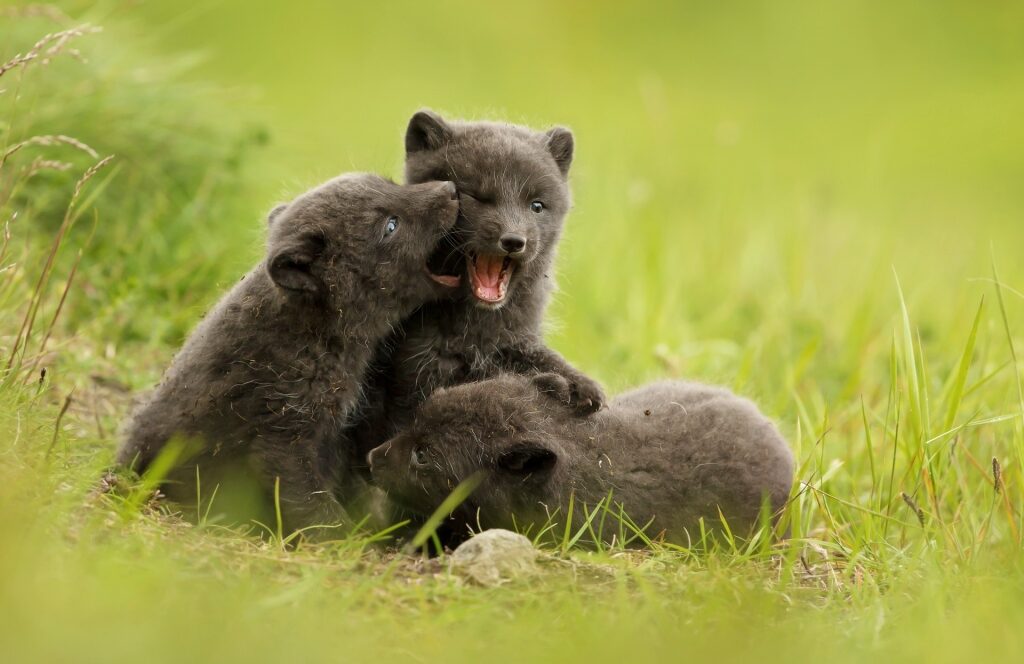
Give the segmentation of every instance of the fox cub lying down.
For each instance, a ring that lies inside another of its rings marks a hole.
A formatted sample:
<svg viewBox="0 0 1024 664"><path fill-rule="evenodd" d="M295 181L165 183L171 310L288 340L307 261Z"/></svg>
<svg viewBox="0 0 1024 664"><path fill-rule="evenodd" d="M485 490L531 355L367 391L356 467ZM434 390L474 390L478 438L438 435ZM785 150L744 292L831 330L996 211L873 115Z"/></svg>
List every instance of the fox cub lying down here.
<svg viewBox="0 0 1024 664"><path fill-rule="evenodd" d="M551 373L532 377L508 374L496 378L435 391L419 410L412 426L368 454L373 479L392 499L419 514L431 514L458 483L479 471L485 479L451 516L450 531L467 536L471 528L541 528L553 513L567 515L570 498L592 507L609 495L637 525L648 524L647 535L686 545L700 537L700 519L712 530L724 516L731 531L741 536L757 523L763 508L778 511L788 498L793 478L793 455L773 425L749 402L721 388L680 381L659 382L619 395L608 407L584 419L569 409L570 389L564 378ZM582 508L574 509L575 527L581 527L586 517Z"/></svg>

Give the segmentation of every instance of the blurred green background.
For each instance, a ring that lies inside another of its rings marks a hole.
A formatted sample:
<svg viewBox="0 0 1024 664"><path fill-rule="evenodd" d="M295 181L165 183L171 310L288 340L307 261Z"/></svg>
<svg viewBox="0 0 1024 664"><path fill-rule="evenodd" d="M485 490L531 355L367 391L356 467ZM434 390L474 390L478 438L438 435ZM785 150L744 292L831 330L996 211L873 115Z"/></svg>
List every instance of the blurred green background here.
<svg viewBox="0 0 1024 664"><path fill-rule="evenodd" d="M895 291L890 266L909 277L910 300L938 298L937 324L947 324L972 309L979 291L966 279L987 276L989 245L1011 270L1024 233L1024 30L1024 8L1019 3L919 2L751 2L283 3L219 2L183 9L179 3L157 1L124 11L159 49L205 53L195 73L232 89L228 110L264 122L272 139L260 158L265 186L253 196L252 221L276 200L344 170L374 170L400 178L404 124L423 105L456 117L503 119L539 127L565 123L576 132L578 149L572 175L576 203L561 250L562 293L553 307L552 342L617 388L666 371L666 362L714 380L742 383L743 349L797 353L823 328L879 325L893 310ZM856 372L845 339L825 335L821 363L848 360L849 366L821 368ZM771 322L787 321L785 334L774 334Z"/></svg>

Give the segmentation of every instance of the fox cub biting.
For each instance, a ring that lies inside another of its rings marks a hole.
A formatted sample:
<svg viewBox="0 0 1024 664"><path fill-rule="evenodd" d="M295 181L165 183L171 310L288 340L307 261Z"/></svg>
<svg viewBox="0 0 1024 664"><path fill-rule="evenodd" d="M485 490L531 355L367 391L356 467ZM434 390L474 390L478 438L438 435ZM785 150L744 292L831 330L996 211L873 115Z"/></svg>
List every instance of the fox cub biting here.
<svg viewBox="0 0 1024 664"><path fill-rule="evenodd" d="M451 181L401 186L372 174L339 176L271 212L267 256L207 314L178 353L158 385L128 421L118 462L143 473L171 440L183 440L191 454L167 475L162 491L185 506L208 498L219 483L244 468L265 496L278 492L284 525L289 531L316 525L338 525L349 521L336 496L338 483L347 482L353 463L363 464L353 448L344 446L340 434L360 405L364 377L377 343L404 317L423 304L448 293L453 286L445 276L431 273L426 263L457 220L459 198Z"/></svg>

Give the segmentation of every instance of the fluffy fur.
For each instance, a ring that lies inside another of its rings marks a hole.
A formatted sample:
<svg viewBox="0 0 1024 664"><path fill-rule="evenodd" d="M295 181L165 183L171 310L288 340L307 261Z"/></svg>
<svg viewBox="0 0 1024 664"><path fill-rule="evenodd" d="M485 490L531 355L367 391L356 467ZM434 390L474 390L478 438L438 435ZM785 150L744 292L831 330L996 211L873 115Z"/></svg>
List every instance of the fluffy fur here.
<svg viewBox="0 0 1024 664"><path fill-rule="evenodd" d="M452 515L451 532L465 534L471 528L541 527L555 510L566 515L571 493L576 497L575 526L582 525L581 503L593 506L610 495L638 525L651 521L646 534L685 544L699 529L699 520L714 529L721 510L733 532L740 535L756 524L765 501L773 512L786 502L793 479L793 455L773 425L749 402L721 388L680 381L659 382L625 393L612 400L608 408L588 418L576 418L567 407L570 386L558 375L544 374L532 378L510 375L437 391L422 405L411 428L369 453L373 479L392 499L420 514L431 514L458 483L478 472L485 474L482 484Z"/></svg>
<svg viewBox="0 0 1024 664"><path fill-rule="evenodd" d="M240 470L250 471L263 493L270 493L278 479L285 526L290 530L313 525L345 523L346 515L336 496L344 495L354 450L337 446L341 428L348 423L359 402L362 381L376 345L404 315L447 291L426 272L427 257L456 221L458 204L453 184L442 182L403 187L373 175L352 175L336 178L271 211L267 256L224 297L193 332L153 392L128 422L118 461L142 473L173 438L188 440L194 456L171 473L163 491L179 503L195 503L197 466L205 499L210 497L214 486Z"/></svg>
<svg viewBox="0 0 1024 664"><path fill-rule="evenodd" d="M588 414L601 407L604 398L600 385L577 370L542 342L542 319L553 284L552 265L564 220L571 203L567 178L574 151L573 135L562 127L539 133L519 126L485 122L448 122L428 110L414 114L405 133L407 182L454 181L460 192L460 216L455 232L430 261L436 271L459 277L462 283L454 297L426 305L403 322L401 329L383 346L371 386L377 407L368 413L356 435L364 454L409 424L417 406L436 389L492 376L502 372L555 372L570 383L570 402L577 413Z"/></svg>

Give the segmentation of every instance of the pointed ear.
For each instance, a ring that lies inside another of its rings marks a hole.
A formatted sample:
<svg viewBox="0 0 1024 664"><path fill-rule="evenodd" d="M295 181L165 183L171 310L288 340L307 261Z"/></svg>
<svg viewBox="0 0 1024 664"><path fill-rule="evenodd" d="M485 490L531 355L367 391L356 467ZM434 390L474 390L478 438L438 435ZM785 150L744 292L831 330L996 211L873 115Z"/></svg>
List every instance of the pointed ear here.
<svg viewBox="0 0 1024 664"><path fill-rule="evenodd" d="M498 467L507 472L518 475L530 475L537 476L548 472L552 470L557 460L555 452L537 443L519 443L501 453L498 459Z"/></svg>
<svg viewBox="0 0 1024 664"><path fill-rule="evenodd" d="M554 399L567 406L571 401L571 387L567 380L561 375L553 373L541 373L536 375L531 379L534 385L541 393Z"/></svg>
<svg viewBox="0 0 1024 664"><path fill-rule="evenodd" d="M557 164L559 169L563 176L567 175L572 162L574 150L574 139L571 131L563 127L556 127L547 131L545 135L548 149Z"/></svg>
<svg viewBox="0 0 1024 664"><path fill-rule="evenodd" d="M279 203L272 208L267 217L267 222L268 226L272 225L275 220L289 207L290 203Z"/></svg>
<svg viewBox="0 0 1024 664"><path fill-rule="evenodd" d="M434 150L443 146L451 138L451 129L448 125L440 116L429 110L421 110L413 115L408 125L405 140L406 154L426 150Z"/></svg>
<svg viewBox="0 0 1024 664"><path fill-rule="evenodd" d="M287 290L300 292L319 293L323 287L323 281L314 273L313 266L325 250L325 242L321 234L305 234L299 237L287 239L278 247L272 249L266 265L270 276L276 285Z"/></svg>

